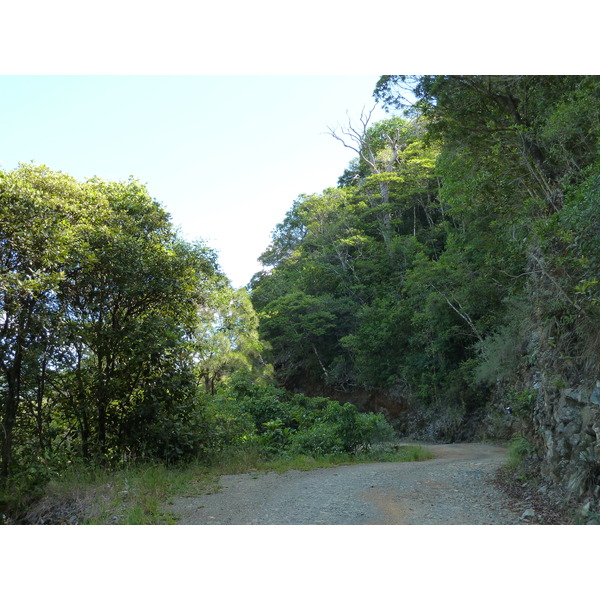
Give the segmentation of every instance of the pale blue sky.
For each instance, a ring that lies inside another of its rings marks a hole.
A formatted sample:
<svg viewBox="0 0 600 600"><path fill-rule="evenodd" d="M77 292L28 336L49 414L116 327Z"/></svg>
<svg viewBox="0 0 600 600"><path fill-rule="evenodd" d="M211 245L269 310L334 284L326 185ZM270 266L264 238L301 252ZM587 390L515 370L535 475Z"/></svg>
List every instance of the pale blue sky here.
<svg viewBox="0 0 600 600"><path fill-rule="evenodd" d="M328 127L347 123L348 117L357 120L363 107L373 107L372 93L379 76L52 76L0 76L0 166L7 171L32 160L81 179L93 176L121 180L133 175L147 185L151 194L167 209L184 236L191 240L201 238L219 252L220 264L235 286L245 285L259 268L256 259L270 242L270 233L300 193L317 193L335 184L354 154L327 134ZM378 107L372 121L386 117Z"/></svg>

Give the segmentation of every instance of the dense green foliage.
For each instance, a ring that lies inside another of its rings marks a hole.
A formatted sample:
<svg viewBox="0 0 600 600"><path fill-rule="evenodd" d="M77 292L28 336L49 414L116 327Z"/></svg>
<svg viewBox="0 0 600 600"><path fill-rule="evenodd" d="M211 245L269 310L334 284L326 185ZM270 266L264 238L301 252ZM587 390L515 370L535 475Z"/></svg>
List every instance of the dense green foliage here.
<svg viewBox="0 0 600 600"><path fill-rule="evenodd" d="M254 449L261 457L356 454L393 434L384 418L323 397L338 394L346 400L370 393L396 401L399 416L407 405L422 410L417 418L437 436L453 436L501 387L529 436L535 397L519 373L542 368L540 356L551 356L557 382L580 372L599 380L600 323L600 78L591 76L383 76L373 94L394 114L380 123L371 123L367 114L331 135L356 153L334 188L297 198L260 259L264 267L246 289L234 290L220 272L212 249L180 239L167 214L139 182L79 181L41 166L23 165L11 172L0 171L0 429L2 479L43 479L75 462L113 464L143 459L171 462L193 457L211 458L235 448Z"/></svg>
<svg viewBox="0 0 600 600"><path fill-rule="evenodd" d="M381 414L360 413L352 403L343 404L321 397L311 397L301 394L293 394L279 387L256 383L241 372L236 376L231 378L211 402L215 427L215 441L224 447L241 446L253 446L266 456L285 455L302 455L315 457L334 454L355 454L361 451L368 451L373 444L388 442L394 440L394 430Z"/></svg>
<svg viewBox="0 0 600 600"><path fill-rule="evenodd" d="M40 483L74 465L117 465L153 459L170 463L195 457L208 461L230 448L252 445L268 456L284 452L311 455L345 452L355 453L391 433L390 427L380 416L359 414L354 405L341 406L325 399L289 398L283 391L268 385L272 369L262 358L263 343L258 336L258 319L245 289L235 290L220 272L213 251L201 244L190 244L179 237L164 210L138 181L110 182L94 179L82 183L43 166L23 165L11 172L0 172L0 430L2 480L24 486Z"/></svg>
<svg viewBox="0 0 600 600"><path fill-rule="evenodd" d="M2 474L77 457L115 461L125 455L154 455L167 459L195 444L198 412L194 370L190 349L199 307L205 303L206 292L218 275L213 253L204 246L187 244L176 235L165 212L138 182L112 183L96 180L80 183L65 175L38 166L23 166L12 172L0 174L1 353L0 357L2 401Z"/></svg>
<svg viewBox="0 0 600 600"><path fill-rule="evenodd" d="M597 333L600 200L598 193L598 142L600 131L600 78L592 76L383 76L374 94L389 109L406 111L381 123L370 124L367 117L332 135L358 154L340 178L338 188L299 198L274 233L272 244L260 258L266 268L252 279L252 298L260 317L260 333L273 346L270 355L280 382L295 390L378 390L409 400L413 405L454 407L466 415L484 405L497 381L514 377L518 366L527 362L529 333L540 324L550 327L564 355L596 361L600 343Z"/></svg>

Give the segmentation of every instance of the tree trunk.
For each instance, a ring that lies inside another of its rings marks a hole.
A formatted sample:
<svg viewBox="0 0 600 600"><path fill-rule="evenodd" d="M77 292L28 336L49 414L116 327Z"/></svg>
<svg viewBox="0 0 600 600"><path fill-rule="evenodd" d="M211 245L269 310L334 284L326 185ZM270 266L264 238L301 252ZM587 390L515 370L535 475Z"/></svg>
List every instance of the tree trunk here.
<svg viewBox="0 0 600 600"><path fill-rule="evenodd" d="M97 419L98 435L98 443L101 461L106 459L108 451L107 440L107 416L109 400L107 385L111 375L110 362L109 358L99 354L97 361L97 371L98 383L96 387Z"/></svg>
<svg viewBox="0 0 600 600"><path fill-rule="evenodd" d="M2 368L5 373L7 381L7 391L5 408L2 429L3 438L1 455L2 465L0 473L3 478L7 478L10 472L10 467L12 460L13 433L20 399L21 376L23 356L24 336L25 327L34 305L34 301L28 300L26 303L26 310L22 311L19 317L16 333L16 337L14 355L10 368L2 361Z"/></svg>
<svg viewBox="0 0 600 600"><path fill-rule="evenodd" d="M36 415L36 422L38 441L40 448L43 454L46 445L44 440L43 431L43 402L45 390L47 359L45 351L42 358L41 372L38 381Z"/></svg>
<svg viewBox="0 0 600 600"><path fill-rule="evenodd" d="M2 459L2 465L1 474L3 478L7 478L10 472L10 467L12 460L13 433L15 424L20 393L20 380L22 356L20 348L17 348L17 352L12 366L7 373L7 388L8 386L2 429L3 436L1 457Z"/></svg>
<svg viewBox="0 0 600 600"><path fill-rule="evenodd" d="M107 408L104 402L104 399L99 399L98 410L98 439L101 459L105 459L107 455L106 430L106 426Z"/></svg>

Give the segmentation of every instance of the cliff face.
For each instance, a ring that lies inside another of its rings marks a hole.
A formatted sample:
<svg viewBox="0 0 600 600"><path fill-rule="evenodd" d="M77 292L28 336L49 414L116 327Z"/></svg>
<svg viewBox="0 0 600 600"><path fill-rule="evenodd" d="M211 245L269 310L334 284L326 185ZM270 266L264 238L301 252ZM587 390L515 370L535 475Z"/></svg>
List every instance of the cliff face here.
<svg viewBox="0 0 600 600"><path fill-rule="evenodd" d="M598 363L597 325L591 315L578 307L561 305L552 294L557 288L547 278L539 277L533 280L530 292L532 307L530 336L528 349L529 367L523 371L522 386L531 392L532 403L530 437L535 441L540 459L540 474L547 481L585 509L583 514L599 513L600 491L600 387Z"/></svg>
<svg viewBox="0 0 600 600"><path fill-rule="evenodd" d="M534 424L543 442L544 460L542 464L542 474L548 477L557 484L564 487L577 498L589 497L597 499L600 491L600 381L583 382L579 385L560 389L553 385L548 385L540 373L534 416Z"/></svg>
<svg viewBox="0 0 600 600"><path fill-rule="evenodd" d="M583 508L583 517L600 513L600 381L598 375L596 328L591 320L571 310L559 312L550 310L553 289L539 277L530 288L529 294L531 311L521 324L529 343L520 359L519 368L509 377L510 381L500 382L494 396L499 399L494 410L488 411L487 421L491 423L493 414L498 414L498 402L514 403L511 419L511 429L529 440L539 469L539 474L544 482L563 496ZM507 388L513 390L512 396L506 393Z"/></svg>

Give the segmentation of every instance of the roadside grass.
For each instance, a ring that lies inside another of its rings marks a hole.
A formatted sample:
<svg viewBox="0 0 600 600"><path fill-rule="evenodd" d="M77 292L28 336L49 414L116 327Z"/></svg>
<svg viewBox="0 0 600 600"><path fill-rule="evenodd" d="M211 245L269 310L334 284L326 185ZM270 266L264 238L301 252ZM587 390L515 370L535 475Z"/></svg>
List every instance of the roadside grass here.
<svg viewBox="0 0 600 600"><path fill-rule="evenodd" d="M142 464L111 471L104 469L74 469L51 481L45 487L43 493L27 510L22 510L20 518L14 523L81 524L98 525L121 524L130 525L175 524L177 519L167 508L175 496L195 496L217 492L219 488L218 480L221 475L265 471L274 471L280 473L294 469L307 470L370 462L402 462L428 460L434 455L418 446L404 446L387 444L356 455L338 454L316 457L300 455L265 458L257 448L251 447L225 453L218 457L209 465L198 462L176 467L159 464Z"/></svg>
<svg viewBox="0 0 600 600"><path fill-rule="evenodd" d="M75 468L62 473L60 477L50 481L33 497L18 497L14 491L4 490L7 501L12 493L12 501L4 503L11 505L13 518L3 518L5 524L89 524L96 525L119 524L174 524L174 518L163 510L164 504L174 495L209 493L216 488L217 477L196 464L177 467L149 463L135 465L113 470L101 468Z"/></svg>
<svg viewBox="0 0 600 600"><path fill-rule="evenodd" d="M291 470L308 470L371 462L408 462L428 460L434 457L433 453L419 446L391 444L387 443L376 446L369 450L354 454L337 453L319 456L303 455L279 455L269 458L265 458L258 449L252 447L230 452L219 457L211 466L210 471L216 475L245 473L251 471L274 471L279 473Z"/></svg>
<svg viewBox="0 0 600 600"><path fill-rule="evenodd" d="M533 448L530 442L525 438L521 436L515 436L510 441L507 452L508 457L505 466L507 469L516 473L522 471L527 458L532 453Z"/></svg>

